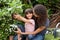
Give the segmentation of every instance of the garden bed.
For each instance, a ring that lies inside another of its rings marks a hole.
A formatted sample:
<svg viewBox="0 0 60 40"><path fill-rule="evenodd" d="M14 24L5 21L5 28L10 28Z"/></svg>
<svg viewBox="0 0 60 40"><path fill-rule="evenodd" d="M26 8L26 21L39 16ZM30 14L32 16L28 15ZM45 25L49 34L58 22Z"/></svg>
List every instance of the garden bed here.
<svg viewBox="0 0 60 40"><path fill-rule="evenodd" d="M56 37L55 39L53 33L47 33L49 34L45 34L45 40L60 40L60 37ZM52 31L56 28L48 28L48 30Z"/></svg>

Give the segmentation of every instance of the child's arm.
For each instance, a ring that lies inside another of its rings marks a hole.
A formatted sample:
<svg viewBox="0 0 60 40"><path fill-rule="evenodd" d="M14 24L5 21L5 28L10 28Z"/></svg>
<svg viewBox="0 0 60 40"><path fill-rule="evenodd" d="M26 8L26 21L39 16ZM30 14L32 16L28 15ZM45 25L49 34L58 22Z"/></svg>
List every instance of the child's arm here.
<svg viewBox="0 0 60 40"><path fill-rule="evenodd" d="M9 36L9 40L13 40L13 36L11 36L13 35Z"/></svg>
<svg viewBox="0 0 60 40"><path fill-rule="evenodd" d="M21 21L25 22L29 22L29 23L31 22L27 19L18 14L17 15L16 14L14 18Z"/></svg>
<svg viewBox="0 0 60 40"><path fill-rule="evenodd" d="M21 36L20 38L21 34L17 34L18 36L18 40L21 40ZM18 31L22 31L18 28L17 29Z"/></svg>
<svg viewBox="0 0 60 40"><path fill-rule="evenodd" d="M21 34L17 34L18 38L18 40L21 40Z"/></svg>

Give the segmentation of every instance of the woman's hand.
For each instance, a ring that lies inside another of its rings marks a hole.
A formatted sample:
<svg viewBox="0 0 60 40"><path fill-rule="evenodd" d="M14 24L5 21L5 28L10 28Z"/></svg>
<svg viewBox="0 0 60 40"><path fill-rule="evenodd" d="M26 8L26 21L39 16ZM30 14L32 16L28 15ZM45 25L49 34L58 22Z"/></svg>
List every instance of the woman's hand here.
<svg viewBox="0 0 60 40"><path fill-rule="evenodd" d="M18 28L17 27L17 31L13 31L18 34L22 34L21 30Z"/></svg>

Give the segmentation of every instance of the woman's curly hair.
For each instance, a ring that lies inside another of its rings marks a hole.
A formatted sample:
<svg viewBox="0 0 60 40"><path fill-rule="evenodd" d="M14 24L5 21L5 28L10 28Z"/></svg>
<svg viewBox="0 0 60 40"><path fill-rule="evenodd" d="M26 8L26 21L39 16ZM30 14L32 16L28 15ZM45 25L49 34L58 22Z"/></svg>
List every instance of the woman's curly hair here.
<svg viewBox="0 0 60 40"><path fill-rule="evenodd" d="M44 25L48 16L47 15L47 11L46 7L40 4L34 6L34 10L35 14L39 16L40 17L36 19L38 20L36 20L39 26L42 25Z"/></svg>

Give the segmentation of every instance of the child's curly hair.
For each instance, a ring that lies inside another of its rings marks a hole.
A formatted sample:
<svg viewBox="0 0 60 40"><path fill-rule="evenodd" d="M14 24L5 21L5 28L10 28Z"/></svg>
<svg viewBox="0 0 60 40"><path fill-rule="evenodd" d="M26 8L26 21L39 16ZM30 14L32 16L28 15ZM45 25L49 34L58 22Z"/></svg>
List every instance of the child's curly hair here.
<svg viewBox="0 0 60 40"><path fill-rule="evenodd" d="M25 10L25 19L26 17L28 19L26 16L28 13L32 13L33 15L33 9L29 8ZM33 20L33 17L32 18Z"/></svg>

